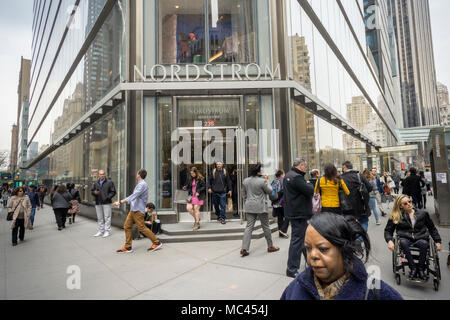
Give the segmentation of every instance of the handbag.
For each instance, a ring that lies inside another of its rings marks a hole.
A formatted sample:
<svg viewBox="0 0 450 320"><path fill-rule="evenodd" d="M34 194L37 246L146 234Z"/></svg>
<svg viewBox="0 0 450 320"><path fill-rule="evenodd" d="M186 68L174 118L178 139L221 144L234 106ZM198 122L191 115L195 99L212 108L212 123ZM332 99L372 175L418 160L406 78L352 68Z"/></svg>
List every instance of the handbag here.
<svg viewBox="0 0 450 320"><path fill-rule="evenodd" d="M345 212L346 211L351 211L353 208L342 186L342 180L340 180L339 183L339 189L338 194L341 210Z"/></svg>
<svg viewBox="0 0 450 320"><path fill-rule="evenodd" d="M319 193L315 194L314 193L312 200L312 210L313 214L317 214L321 212L322 211L321 194ZM318 181L317 187L320 193L320 177Z"/></svg>
<svg viewBox="0 0 450 320"><path fill-rule="evenodd" d="M7 216L7 221L12 221L13 219L14 213L17 208L21 203L24 200L20 200L18 204L16 206L13 211L8 211Z"/></svg>

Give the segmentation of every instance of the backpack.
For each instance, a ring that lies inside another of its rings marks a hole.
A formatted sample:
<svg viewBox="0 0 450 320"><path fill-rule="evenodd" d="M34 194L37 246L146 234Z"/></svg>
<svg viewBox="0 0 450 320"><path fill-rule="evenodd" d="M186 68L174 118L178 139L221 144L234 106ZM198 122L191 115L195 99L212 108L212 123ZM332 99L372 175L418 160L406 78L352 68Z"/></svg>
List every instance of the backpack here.
<svg viewBox="0 0 450 320"><path fill-rule="evenodd" d="M346 194L343 188L342 184L342 180L343 179L339 180L339 185L338 194L340 206L342 210L342 211L346 212L347 211L351 211L353 208L348 196Z"/></svg>
<svg viewBox="0 0 450 320"><path fill-rule="evenodd" d="M282 195L280 195L281 191L281 184L279 180L274 180L271 185L272 189L272 193L269 196L269 198L272 202L273 203L282 198Z"/></svg>
<svg viewBox="0 0 450 320"><path fill-rule="evenodd" d="M360 195L360 199L361 201L364 205L364 212L371 211L369 208L370 195L365 185L361 180L360 174L358 172L357 175L359 183L358 191Z"/></svg>
<svg viewBox="0 0 450 320"><path fill-rule="evenodd" d="M223 168L224 177L228 176L227 175L227 172L225 168ZM212 173L213 178L215 178L216 168L213 169L213 175Z"/></svg>

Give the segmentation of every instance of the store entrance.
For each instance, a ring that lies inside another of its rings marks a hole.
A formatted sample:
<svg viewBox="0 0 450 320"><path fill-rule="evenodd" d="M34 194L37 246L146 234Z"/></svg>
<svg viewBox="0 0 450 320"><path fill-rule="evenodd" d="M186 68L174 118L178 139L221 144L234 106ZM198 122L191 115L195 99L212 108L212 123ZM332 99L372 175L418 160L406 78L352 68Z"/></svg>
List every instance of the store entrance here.
<svg viewBox="0 0 450 320"><path fill-rule="evenodd" d="M193 221L192 217L188 214L186 208L187 188L192 188L188 184L191 169L195 167L204 178L207 186L212 176L217 162L222 162L231 187L232 197L227 196L226 215L228 219L243 220L241 190L245 165L245 154L242 141L242 129L240 125L241 113L241 97L217 98L212 97L204 98L183 98L176 98L177 129L180 140L173 146L179 159L173 159L176 167L175 204L179 222ZM205 222L217 220L211 195L206 189L206 198L201 209L201 219Z"/></svg>

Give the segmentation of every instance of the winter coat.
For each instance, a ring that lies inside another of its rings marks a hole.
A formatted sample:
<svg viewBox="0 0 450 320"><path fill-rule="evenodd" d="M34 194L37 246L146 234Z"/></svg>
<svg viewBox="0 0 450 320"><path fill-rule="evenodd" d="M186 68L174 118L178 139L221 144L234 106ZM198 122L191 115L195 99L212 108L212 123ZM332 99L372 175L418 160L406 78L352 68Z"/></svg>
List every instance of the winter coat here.
<svg viewBox="0 0 450 320"><path fill-rule="evenodd" d="M347 196L351 193L350 192L347 187L344 181L338 179L337 185L334 181L327 180L324 176L316 183L315 190L315 194L321 194L322 207L327 208L339 208L340 206L339 195L339 191L341 186ZM320 191L318 187L320 181Z"/></svg>
<svg viewBox="0 0 450 320"><path fill-rule="evenodd" d="M14 229L18 217L20 212L20 207L23 206L25 210L24 215L24 223L25 229L30 230L31 228L31 220L30 220L32 208L30 200L28 196L24 195L23 197L13 196L11 198L8 204L8 212L15 210L13 216L12 224L11 225L11 229ZM21 205L19 202L22 201Z"/></svg>
<svg viewBox="0 0 450 320"><path fill-rule="evenodd" d="M201 180L196 179L196 193L200 194L199 195L198 199L201 201L202 201L206 199L206 184L204 180L203 179ZM192 178L188 178L187 182L185 186L189 196L194 196L192 190Z"/></svg>
<svg viewBox="0 0 450 320"><path fill-rule="evenodd" d="M362 196L359 191L360 183L364 184L366 188L369 193L373 190L372 186L364 176L356 171L350 170L342 174L342 178L347 186L350 192L350 194L348 198L352 206L352 210L348 212L343 213L355 216L357 218L364 217L368 217L371 215L371 211L370 206L366 206L362 199ZM358 179L358 174L359 176L360 179Z"/></svg>
<svg viewBox="0 0 450 320"><path fill-rule="evenodd" d="M295 280L287 287L282 295L281 300L321 300L314 280L314 274L312 268L308 268L303 272L297 276ZM367 283L368 275L364 265L361 260L355 259L353 263L353 271L351 272L351 276L345 285L343 286L334 300L364 300L367 290ZM382 300L404 300L399 293L391 287L382 281L380 281L379 299ZM376 300L373 290L370 289L367 300Z"/></svg>
<svg viewBox="0 0 450 320"><path fill-rule="evenodd" d="M250 177L246 178L243 182L242 194L244 201L244 212L257 214L264 213L268 213L267 196L272 193L272 188L269 183L263 177L257 176L259 177Z"/></svg>
<svg viewBox="0 0 450 320"><path fill-rule="evenodd" d="M398 224L394 224L393 220L390 218L385 228L384 235L386 242L393 241L395 230L400 238L403 238L414 242L418 240L429 240L430 234L433 239L437 243L441 243L441 239L439 234L432 220L427 212L423 210L418 210L415 212L416 222L414 228L412 227L412 223L408 213L402 213L402 218Z"/></svg>
<svg viewBox="0 0 450 320"><path fill-rule="evenodd" d="M94 196L96 205L102 205L111 204L112 202L112 198L116 195L116 191L114 183L110 180L105 178L106 181L101 185L99 180L93 184L93 186L91 190L91 194ZM95 194L94 191L99 191L98 195Z"/></svg>
<svg viewBox="0 0 450 320"><path fill-rule="evenodd" d="M418 175L410 175L409 177L405 179L402 183L403 189L403 193L409 196L414 196L418 199L420 199L422 193L421 192L423 186L424 188L425 184L424 183Z"/></svg>
<svg viewBox="0 0 450 320"><path fill-rule="evenodd" d="M209 177L208 185L208 189L211 189L213 193L218 194L223 194L232 191L232 185L230 177L230 173L224 168L221 169L223 170L214 169L212 173Z"/></svg>
<svg viewBox="0 0 450 320"><path fill-rule="evenodd" d="M81 204L81 199L80 195L79 190L75 189L68 189L68 191L71 196L73 200L77 200L79 204L80 202Z"/></svg>
<svg viewBox="0 0 450 320"><path fill-rule="evenodd" d="M39 196L37 192L27 192L26 194L29 198L33 209L40 206Z"/></svg>
<svg viewBox="0 0 450 320"><path fill-rule="evenodd" d="M73 200L71 195L67 192L63 194L61 194L58 192L57 192L53 195L53 199L52 204L53 209L67 209L72 208L72 203L71 205L70 201Z"/></svg>
<svg viewBox="0 0 450 320"><path fill-rule="evenodd" d="M399 185L400 181L401 183L401 178L399 174L397 173L393 173L391 176L393 181L394 181L396 185Z"/></svg>
<svg viewBox="0 0 450 320"><path fill-rule="evenodd" d="M314 186L306 182L305 177L305 172L303 172L294 167L286 175L283 186L284 192L284 201L285 205L284 209L285 217L289 219L309 219L313 216L312 209L312 198L314 194Z"/></svg>

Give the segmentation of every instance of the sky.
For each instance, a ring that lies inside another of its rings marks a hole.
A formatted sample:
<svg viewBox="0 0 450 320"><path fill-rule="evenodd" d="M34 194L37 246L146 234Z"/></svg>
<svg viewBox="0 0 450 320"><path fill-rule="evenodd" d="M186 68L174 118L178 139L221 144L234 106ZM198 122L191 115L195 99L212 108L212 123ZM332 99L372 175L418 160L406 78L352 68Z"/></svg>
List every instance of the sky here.
<svg viewBox="0 0 450 320"><path fill-rule="evenodd" d="M17 1L5 0L0 0L0 95L2 98L0 104L0 150L9 150L11 142L11 129L17 118L17 104L18 100L17 93L21 55L25 58L31 59L32 23L32 14L33 0L21 0ZM430 6L436 69L437 75L437 80L445 84L450 87L450 60L448 56L450 52L450 22L447 15L450 11L450 0L430 0Z"/></svg>

